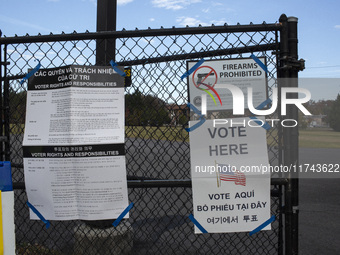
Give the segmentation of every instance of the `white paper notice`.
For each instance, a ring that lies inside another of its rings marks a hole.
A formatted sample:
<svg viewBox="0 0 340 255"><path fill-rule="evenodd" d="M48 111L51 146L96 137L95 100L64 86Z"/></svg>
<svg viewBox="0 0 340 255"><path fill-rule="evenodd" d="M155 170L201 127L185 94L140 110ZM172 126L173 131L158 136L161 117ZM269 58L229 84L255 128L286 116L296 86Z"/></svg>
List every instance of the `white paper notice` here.
<svg viewBox="0 0 340 255"><path fill-rule="evenodd" d="M124 79L110 67L65 66L51 69L41 69L30 78L28 87L25 132L23 143L24 155L25 183L29 202L48 220L72 220L76 219L91 220L113 219L118 217L128 204L124 144ZM39 218L30 210L31 220Z"/></svg>
<svg viewBox="0 0 340 255"><path fill-rule="evenodd" d="M270 174L262 171L258 168L269 166L266 139L266 131L261 127L250 127L246 125L249 119L239 118L228 119L228 124L214 126L214 120L208 120L200 127L189 133L190 137L191 174L192 178L194 217L203 227L209 233L238 232L252 231L253 230L270 218ZM195 233L201 233L201 231L195 226ZM271 226L269 225L262 230L270 230ZM190 126L194 125L198 121L191 121ZM231 120L234 122L230 127Z"/></svg>

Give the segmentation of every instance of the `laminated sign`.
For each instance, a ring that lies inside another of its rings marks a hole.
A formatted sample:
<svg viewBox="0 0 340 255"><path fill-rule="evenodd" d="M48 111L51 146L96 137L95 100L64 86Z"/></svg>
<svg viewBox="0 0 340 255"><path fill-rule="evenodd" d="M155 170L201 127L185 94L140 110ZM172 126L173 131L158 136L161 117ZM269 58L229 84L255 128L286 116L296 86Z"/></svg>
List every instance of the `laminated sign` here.
<svg viewBox="0 0 340 255"><path fill-rule="evenodd" d="M239 232L252 231L270 218L270 173L262 170L269 166L266 139L266 130L252 122L252 126L247 125L249 118L225 119L222 123L217 120L208 120L200 127L189 133L190 141L191 171L193 194L194 217L208 233ZM195 226L195 233L201 233L200 229ZM197 121L190 121L190 126L196 125ZM270 230L272 226L268 225L262 230Z"/></svg>
<svg viewBox="0 0 340 255"><path fill-rule="evenodd" d="M260 104L267 99L267 78L266 71L256 62L250 58L241 58L239 59L232 59L214 60L206 61L190 74L187 79L189 98L190 103L200 110L202 105L202 95L207 95L207 99L206 106L208 111L216 111L229 110L233 108L232 102L233 97L231 91L222 86L231 85L237 87L239 91L247 98L248 94L252 96L253 105L256 106ZM193 61L187 61L187 69L189 70L194 67L197 62ZM266 60L263 56L257 59L265 65ZM248 108L247 100L245 100L244 107ZM249 89L251 89L251 94L249 93Z"/></svg>
<svg viewBox="0 0 340 255"><path fill-rule="evenodd" d="M31 76L28 81L26 121L23 143L25 180L28 200L47 220L71 220L75 219L92 220L110 219L117 218L128 205L124 143L124 78L110 67L71 65L52 69L40 69ZM38 219L37 215L31 211L31 219Z"/></svg>

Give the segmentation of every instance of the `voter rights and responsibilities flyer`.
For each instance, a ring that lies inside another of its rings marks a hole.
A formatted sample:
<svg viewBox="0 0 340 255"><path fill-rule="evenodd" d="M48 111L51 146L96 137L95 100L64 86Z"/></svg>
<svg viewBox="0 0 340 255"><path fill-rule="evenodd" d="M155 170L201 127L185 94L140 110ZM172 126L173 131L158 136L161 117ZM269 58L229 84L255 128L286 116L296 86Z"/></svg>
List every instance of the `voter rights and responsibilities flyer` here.
<svg viewBox="0 0 340 255"><path fill-rule="evenodd" d="M48 69L40 69L28 80L27 103L25 129L23 142L25 181L28 200L47 220L97 220L117 218L128 205L124 142L124 78L117 73L110 67L69 65L63 67ZM37 215L30 210L30 219L39 219Z"/></svg>

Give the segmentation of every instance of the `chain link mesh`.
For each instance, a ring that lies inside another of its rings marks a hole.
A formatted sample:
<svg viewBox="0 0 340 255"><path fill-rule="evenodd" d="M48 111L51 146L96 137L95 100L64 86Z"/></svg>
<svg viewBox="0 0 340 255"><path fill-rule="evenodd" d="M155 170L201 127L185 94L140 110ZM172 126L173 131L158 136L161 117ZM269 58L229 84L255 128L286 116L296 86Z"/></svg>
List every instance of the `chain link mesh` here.
<svg viewBox="0 0 340 255"><path fill-rule="evenodd" d="M138 30L134 36L116 38L116 46L115 59L118 64L132 67L132 85L126 88L126 110L126 158L128 179L155 179L159 180L190 179L189 135L185 130L189 119L187 84L179 78L186 71L186 61L191 60L198 60L204 57L205 60L249 57L252 52L258 57L265 56L267 60L269 96L272 88L276 87L277 65L276 54L271 54L278 49L278 31L229 32L184 34L165 35L160 29L158 35L148 36L138 36ZM129 200L136 204L130 212L130 219L122 222L122 230L117 229L115 233L105 230L99 230L101 235L109 236L100 244L101 250L95 249L86 236L90 235L88 226L82 221L52 221L50 229L46 229L42 221L29 220L26 193L24 189L15 189L15 215L17 254L262 254L279 254L282 247L281 208L281 186L272 186L271 214L276 216L278 220L273 223L271 231L262 231L252 237L245 233L194 235L193 224L187 217L192 213L192 193L190 187L129 188ZM4 68L8 89L8 105L5 123L9 129L10 140L5 153L12 163L14 183L24 182L22 150L22 142L24 129L27 82L20 84L20 80L30 68L34 68L39 60L43 68L50 68L73 64L78 65L104 64L96 61L96 49L105 48L106 39L51 40L47 42L22 42L3 45L5 62L11 62ZM279 139L277 128L273 128L267 132L270 165L279 164ZM113 252L110 242L119 231L126 233L126 229L131 235L131 243L120 241ZM138 109L132 107L137 95L141 95L139 99L145 108ZM108 59L114 59L113 53L107 52Z"/></svg>

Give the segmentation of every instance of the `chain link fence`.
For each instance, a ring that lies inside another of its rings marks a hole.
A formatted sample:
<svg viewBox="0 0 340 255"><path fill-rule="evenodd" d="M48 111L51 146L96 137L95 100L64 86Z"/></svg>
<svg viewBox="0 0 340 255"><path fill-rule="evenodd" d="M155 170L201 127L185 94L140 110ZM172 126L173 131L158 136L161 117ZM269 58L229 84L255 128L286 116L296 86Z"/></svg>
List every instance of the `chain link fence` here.
<svg viewBox="0 0 340 255"><path fill-rule="evenodd" d="M1 38L1 60L3 64L1 71L3 124L1 132L7 138L2 145L2 159L11 160L15 190L15 215L17 254L24 254L272 254L283 254L282 197L282 184L272 182L271 214L276 216L277 220L273 223L271 231L263 231L251 237L246 233L194 235L194 224L187 218L192 212L192 195L190 179L189 135L184 129L188 123L189 117L187 83L179 78L186 72L186 62L190 60L211 59L248 58L251 54L267 58L269 97L272 88L277 86L277 74L280 24L263 24L258 25L216 26L192 28L152 29L131 31L70 34ZM108 43L115 43L115 54L106 51L107 59L114 59L120 65L131 68L131 85L126 88L126 139L125 143L129 198L135 205L130 212L130 219L123 222L122 228L115 231L103 230L108 237L99 245L101 249L93 248L93 244L84 237L91 227L82 221L52 221L50 229L46 229L43 222L29 220L29 209L25 204L27 200L24 184L22 141L24 129L27 82L19 83L29 69L36 66L35 58L39 60L43 68L52 68L71 64L88 66L109 64L95 58L99 50L105 51ZM281 164L281 147L280 130L276 126L267 132L269 160L272 165ZM110 241L119 231L128 232L131 242L119 241L113 252Z"/></svg>

